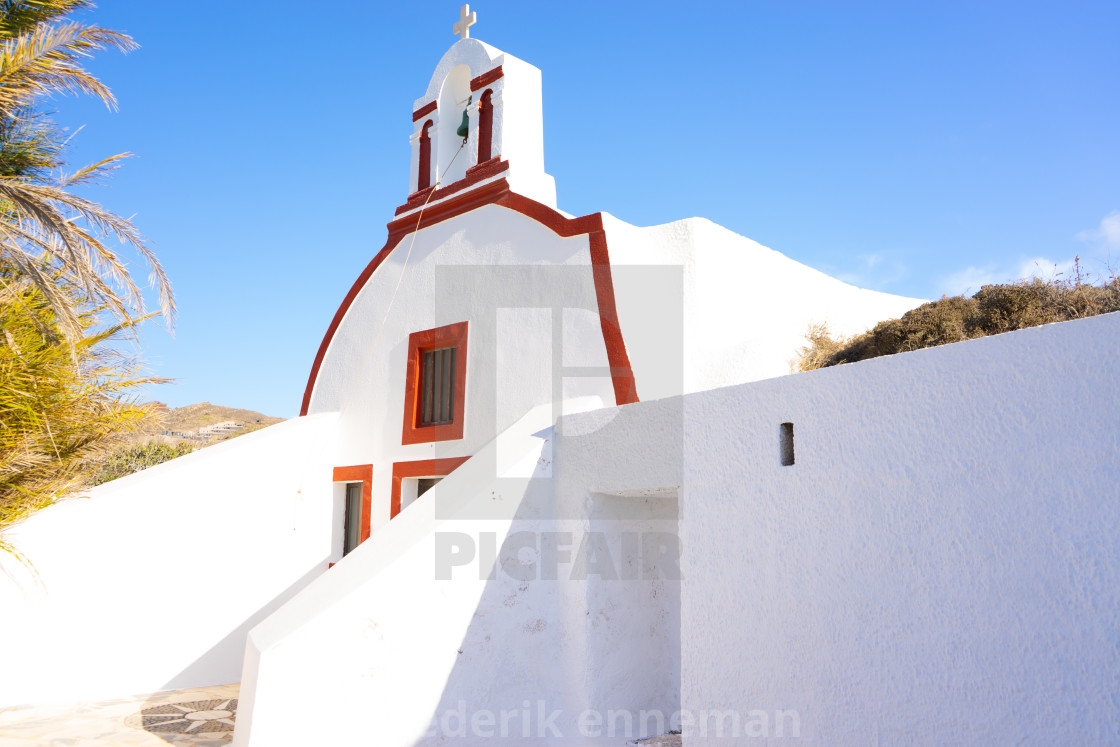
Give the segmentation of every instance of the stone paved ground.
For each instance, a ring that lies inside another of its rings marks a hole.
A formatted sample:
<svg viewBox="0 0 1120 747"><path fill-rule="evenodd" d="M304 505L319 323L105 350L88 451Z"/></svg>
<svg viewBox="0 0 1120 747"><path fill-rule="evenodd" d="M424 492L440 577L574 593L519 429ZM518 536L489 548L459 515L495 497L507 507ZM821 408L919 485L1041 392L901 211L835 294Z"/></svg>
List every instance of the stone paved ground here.
<svg viewBox="0 0 1120 747"><path fill-rule="evenodd" d="M151 695L96 702L62 704L47 706L22 706L0 710L0 747L106 747L113 746L136 747L227 747L232 739L239 684L155 693Z"/></svg>
<svg viewBox="0 0 1120 747"><path fill-rule="evenodd" d="M682 738L679 733L671 734L639 740L629 743L641 747L681 747L682 743Z"/></svg>

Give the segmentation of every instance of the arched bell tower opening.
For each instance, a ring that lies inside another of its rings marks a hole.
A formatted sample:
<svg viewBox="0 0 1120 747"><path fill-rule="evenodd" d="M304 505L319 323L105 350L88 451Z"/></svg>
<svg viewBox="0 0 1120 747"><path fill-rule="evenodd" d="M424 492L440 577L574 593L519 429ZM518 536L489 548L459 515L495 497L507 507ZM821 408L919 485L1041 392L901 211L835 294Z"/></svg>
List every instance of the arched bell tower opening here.
<svg viewBox="0 0 1120 747"><path fill-rule="evenodd" d="M419 144L419 158L417 186L418 190L427 189L431 184L431 153L432 145L430 131L433 125L433 120L427 120L423 126L420 137Z"/></svg>
<svg viewBox="0 0 1120 747"><path fill-rule="evenodd" d="M471 98L471 73L468 65L462 64L451 69L444 79L438 100L438 116L440 124L437 131L437 167L436 174L442 185L450 184L463 178L472 161L468 152L469 144L463 147L463 136L457 132L462 124Z"/></svg>
<svg viewBox="0 0 1120 747"><path fill-rule="evenodd" d="M482 163L492 158L493 119L492 89L487 89L481 95L478 107L479 116L478 133L478 163Z"/></svg>

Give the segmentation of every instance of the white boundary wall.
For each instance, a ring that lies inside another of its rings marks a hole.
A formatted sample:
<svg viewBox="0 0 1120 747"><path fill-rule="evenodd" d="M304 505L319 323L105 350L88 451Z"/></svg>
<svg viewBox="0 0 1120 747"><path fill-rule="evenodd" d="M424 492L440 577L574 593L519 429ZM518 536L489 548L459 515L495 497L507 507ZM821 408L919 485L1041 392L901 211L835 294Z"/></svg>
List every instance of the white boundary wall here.
<svg viewBox="0 0 1120 747"><path fill-rule="evenodd" d="M823 744L1088 744L1114 741L1120 730L1120 710L1115 699L1120 661L1120 494L1120 314L1110 314L685 397L686 474L681 503L685 579L682 594L682 706L690 711L736 710L755 732L776 738L777 711L797 711L802 739ZM793 422L796 463L785 468L779 464L779 423ZM739 744L743 739L716 740L711 722L706 739L694 731L686 745Z"/></svg>
<svg viewBox="0 0 1120 747"><path fill-rule="evenodd" d="M94 488L87 497L63 500L7 531L4 537L33 563L38 579L9 555L0 553L0 639L7 641L0 674L0 705L111 698L138 693L239 681L247 631L326 568L335 534L329 444L337 416L327 414L281 423Z"/></svg>

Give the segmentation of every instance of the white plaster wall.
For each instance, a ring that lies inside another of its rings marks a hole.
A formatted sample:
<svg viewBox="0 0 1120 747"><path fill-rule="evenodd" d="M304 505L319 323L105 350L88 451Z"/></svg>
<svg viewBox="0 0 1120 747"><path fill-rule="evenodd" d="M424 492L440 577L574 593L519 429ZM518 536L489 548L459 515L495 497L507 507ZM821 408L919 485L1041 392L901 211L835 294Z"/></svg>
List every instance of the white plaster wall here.
<svg viewBox="0 0 1120 747"><path fill-rule="evenodd" d="M702 218L694 218L651 227L638 228L605 214L604 218L620 323L635 373L638 393L643 400L699 391L787 374L810 323L826 322L833 334L848 335L866 330L879 321L897 317L924 301L855 288ZM679 268L680 278L675 285L672 274L652 272L647 267Z"/></svg>
<svg viewBox="0 0 1120 747"><path fill-rule="evenodd" d="M1102 744L1120 734L1120 711L1114 698L1120 666L1120 401L1114 392L1120 376L1120 315L1110 314L685 397L685 484L681 498L685 580L682 596L682 706L693 711L736 710L762 734L762 711L772 739L778 710L796 711L803 740L823 744ZM780 467L778 433L780 422L794 422L796 464ZM705 738L694 731L688 744L742 744L745 738L716 740L713 721Z"/></svg>
<svg viewBox="0 0 1120 747"><path fill-rule="evenodd" d="M536 405L561 399L554 395L552 376L554 337L550 299L563 299L566 306L597 309L587 235L562 238L535 221L507 208L490 205L422 230L405 238L379 267L356 298L336 332L321 367L309 412L340 411L337 465L374 464L372 518L375 531L389 521L392 462L471 455ZM469 322L464 436L462 440L402 446L401 442L408 334L465 320ZM597 324L570 325L569 345L585 351L584 365L609 367L601 330ZM613 402L613 387L609 378L580 380L570 396L591 395Z"/></svg>
<svg viewBox="0 0 1120 747"><path fill-rule="evenodd" d="M506 55L503 64L503 86L494 90L495 105L494 122L494 152L510 163L509 179L512 190L554 208L557 204L554 178L545 171L544 156L541 70L519 59Z"/></svg>
<svg viewBox="0 0 1120 747"><path fill-rule="evenodd" d="M676 486L658 456L668 450L661 441L679 442L680 430L642 426L646 457L614 463L607 455L622 456L592 429L585 435L559 441L572 456L556 452L551 409L545 405L532 411L326 574L252 631L243 680L235 745L350 744L371 733L383 745L489 743L485 728L469 726L481 714L516 713L503 744L586 744L578 735L578 718L586 709L673 710L679 699L679 617L665 613L664 599L680 592L677 584L664 580L572 580L573 563L561 556L554 576L530 569L528 578L516 578L499 569L487 580L496 555L483 550L486 532L497 549L512 532L529 533L537 549L517 557L543 566L541 536L567 532L576 543L591 530L606 534L620 567L637 559L618 552L620 530L641 533L655 527L676 532L676 497L646 498L596 493L602 485ZM470 538L479 555L440 581L440 544L448 532ZM611 475L584 470L594 458L611 461ZM542 713L559 712L554 731L539 729ZM467 719L466 736L457 737L457 710ZM618 503L631 503L632 511L619 512ZM571 403L574 410L602 403Z"/></svg>
<svg viewBox="0 0 1120 747"><path fill-rule="evenodd" d="M95 488L86 497L65 500L43 510L6 532L5 538L33 563L37 578L10 556L0 553L0 637L8 641L0 674L0 705L106 698L169 689L239 681L247 630L325 569L333 538L329 447L336 416L326 414L278 424Z"/></svg>

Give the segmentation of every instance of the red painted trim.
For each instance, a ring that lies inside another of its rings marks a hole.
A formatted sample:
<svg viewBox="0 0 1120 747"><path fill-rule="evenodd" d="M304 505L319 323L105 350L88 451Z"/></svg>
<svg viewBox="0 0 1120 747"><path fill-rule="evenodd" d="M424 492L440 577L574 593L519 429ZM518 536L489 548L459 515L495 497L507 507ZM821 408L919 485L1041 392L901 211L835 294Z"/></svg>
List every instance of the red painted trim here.
<svg viewBox="0 0 1120 747"><path fill-rule="evenodd" d="M470 87L472 92L480 89L500 79L504 74L502 66L497 67L476 77L470 81Z"/></svg>
<svg viewBox="0 0 1120 747"><path fill-rule="evenodd" d="M491 160L493 133L493 106L491 102L492 90L488 89L481 95L478 108L479 112L478 137L478 153L477 158L479 165ZM468 177L471 171L468 170Z"/></svg>
<svg viewBox="0 0 1120 747"><path fill-rule="evenodd" d="M619 325L602 214L597 213L575 218L567 218L552 208L510 191L508 181L502 178L425 209L419 217L405 216L388 223L389 234L386 244L360 275L336 312L316 354L305 390L300 415L306 415L322 361L337 329L353 301L373 273L395 247L407 234L452 218L488 204L500 205L530 217L564 238L588 233L599 313L617 404L621 405L639 401L632 369Z"/></svg>
<svg viewBox="0 0 1120 747"><path fill-rule="evenodd" d="M466 321L410 334L406 371L402 439L403 445L462 439L465 419L465 388L468 334L468 323ZM451 346L456 347L455 385L452 423L424 426L420 425L420 378L422 355L424 351Z"/></svg>
<svg viewBox="0 0 1120 747"><path fill-rule="evenodd" d="M590 234L590 247L599 316L610 368L616 403L620 405L638 402L635 380L618 319L605 231L600 230Z"/></svg>
<svg viewBox="0 0 1120 747"><path fill-rule="evenodd" d="M436 110L438 101L434 100L418 109L413 112L413 121L416 122L431 112Z"/></svg>
<svg viewBox="0 0 1120 747"><path fill-rule="evenodd" d="M412 209L420 206L429 201L428 196L435 190L435 186L428 186L422 187L412 194L404 206L398 208L398 214L403 208Z"/></svg>
<svg viewBox="0 0 1120 747"><path fill-rule="evenodd" d="M508 166L508 162L504 162L500 160L500 156L496 156L468 168L465 174L469 177L479 173L486 173L487 176L495 174L505 170Z"/></svg>
<svg viewBox="0 0 1120 747"><path fill-rule="evenodd" d="M431 181L431 140L429 131L433 124L432 120L428 120L423 126L420 136L419 144L418 167L417 194L423 193L430 187Z"/></svg>
<svg viewBox="0 0 1120 747"><path fill-rule="evenodd" d="M396 209L395 214L397 215L414 210L426 202L430 203L438 201L447 196L468 188L481 181L501 173L509 168L509 162L495 158L467 169L464 178L436 190L433 194L430 187L420 188L417 192L410 195L407 202Z"/></svg>
<svg viewBox="0 0 1120 747"><path fill-rule="evenodd" d="M399 462L393 464L390 520L399 514L401 509L401 490L402 478L427 477L445 477L471 457L453 457L440 459Z"/></svg>
<svg viewBox="0 0 1120 747"><path fill-rule="evenodd" d="M423 229L475 209L483 205L495 203L495 196L509 191L508 181L504 178L488 183L449 200L428 204L420 214L409 214L395 219L387 224L390 234L398 232L403 236L414 231Z"/></svg>
<svg viewBox="0 0 1120 747"><path fill-rule="evenodd" d="M333 482L362 482L362 523L359 544L367 540L370 534L371 522L372 486L373 465L354 465L356 466L335 467L333 471Z"/></svg>

